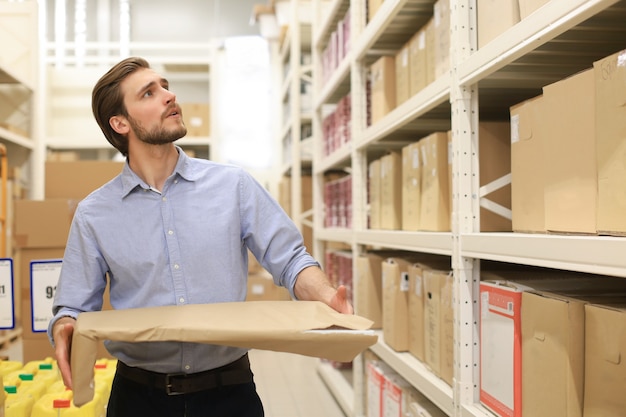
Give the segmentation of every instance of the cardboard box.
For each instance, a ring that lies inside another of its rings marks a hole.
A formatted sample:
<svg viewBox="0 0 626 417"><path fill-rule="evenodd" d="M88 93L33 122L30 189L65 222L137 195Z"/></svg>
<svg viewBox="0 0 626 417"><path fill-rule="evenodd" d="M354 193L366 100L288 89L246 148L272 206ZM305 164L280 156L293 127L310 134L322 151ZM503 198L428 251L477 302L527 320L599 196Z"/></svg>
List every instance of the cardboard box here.
<svg viewBox="0 0 626 417"><path fill-rule="evenodd" d="M431 18L424 26L413 35L409 42L409 66L410 70L409 85L409 92L410 96L415 95L431 83L434 79L434 33L433 18Z"/></svg>
<svg viewBox="0 0 626 417"><path fill-rule="evenodd" d="M385 379L384 376L383 371L378 365L377 361L368 361L366 364L366 393L367 397L366 406L367 417L382 417L383 409L383 396Z"/></svg>
<svg viewBox="0 0 626 417"><path fill-rule="evenodd" d="M419 218L421 203L421 146L420 142L415 142L402 148L402 210L402 230L411 231L415 231L419 230Z"/></svg>
<svg viewBox="0 0 626 417"><path fill-rule="evenodd" d="M425 328L427 319L426 315L427 291L424 276L427 269L445 270L450 268L450 262L444 261L438 262L418 262L410 265L408 269L409 279L409 303L408 307L409 323L409 346L408 351L414 356L423 362L426 361L425 349L426 343L426 332Z"/></svg>
<svg viewBox="0 0 626 417"><path fill-rule="evenodd" d="M510 122L480 122L479 127L479 177L481 187L485 186L511 172L511 157ZM481 206L480 211L480 231L485 232L497 232L512 231L511 219ZM488 200L506 210L511 210L511 185L509 184L484 196Z"/></svg>
<svg viewBox="0 0 626 417"><path fill-rule="evenodd" d="M545 169L545 141L546 136L544 118L546 111L543 96L538 96L511 107L511 167L512 181L511 185L512 213L512 229L517 232L535 232L542 233L546 232L544 211Z"/></svg>
<svg viewBox="0 0 626 417"><path fill-rule="evenodd" d="M381 196L381 159L376 159L369 163L368 170L368 183L369 217L369 229L380 229L382 225L381 222L382 203Z"/></svg>
<svg viewBox="0 0 626 417"><path fill-rule="evenodd" d="M400 105L410 98L410 80L411 76L409 48L410 48L410 42L406 42L403 46L396 54L395 59L395 75L396 81L395 85L396 91L396 106Z"/></svg>
<svg viewBox="0 0 626 417"><path fill-rule="evenodd" d="M203 103L180 103L182 113L185 125L187 129L187 137L210 137L210 108L209 104Z"/></svg>
<svg viewBox="0 0 626 417"><path fill-rule="evenodd" d="M448 173L449 168L448 155L448 136L446 132L436 132L421 140L422 144L422 154L423 158L421 187L422 191L421 196L421 202L419 226L419 230L430 231L450 231L450 216L451 218Z"/></svg>
<svg viewBox="0 0 626 417"><path fill-rule="evenodd" d="M66 243L71 223L77 203L75 199L50 199L46 200L14 200L14 240L16 249L29 248L63 248Z"/></svg>
<svg viewBox="0 0 626 417"><path fill-rule="evenodd" d="M520 21L520 8L517 0L477 0L477 22L478 48L482 47Z"/></svg>
<svg viewBox="0 0 626 417"><path fill-rule="evenodd" d="M596 234L597 200L598 189L597 184L596 146L595 135L595 87L594 73L591 69L544 87L543 92L545 107L546 140L544 150L547 163L545 167L545 227L549 231L592 234Z"/></svg>
<svg viewBox="0 0 626 417"><path fill-rule="evenodd" d="M391 152L381 158L381 228L388 230L400 230L402 226L402 159L400 154L396 152Z"/></svg>
<svg viewBox="0 0 626 417"><path fill-rule="evenodd" d="M626 217L624 213L626 209L626 166L623 162L626 158L626 137L624 133L626 126L626 49L594 63L595 84L596 92L596 147L598 178L598 201L597 230L601 233L621 235L626 234Z"/></svg>
<svg viewBox="0 0 626 417"><path fill-rule="evenodd" d="M396 351L401 352L408 351L409 344L408 315L408 303L409 281L408 268L411 262L409 260L398 257L388 258L382 263L383 305L382 317L383 319L383 332L385 343Z"/></svg>
<svg viewBox="0 0 626 417"><path fill-rule="evenodd" d="M52 199L60 198L81 200L93 191L100 187L121 173L124 166L125 162L102 161L59 161L46 161L45 166L45 199Z"/></svg>
<svg viewBox="0 0 626 417"><path fill-rule="evenodd" d="M355 307L355 313L373 321L372 328L378 329L382 328L382 307L383 303L382 296L382 266L385 256L374 252L360 254L356 259L356 281L355 279L357 293Z"/></svg>
<svg viewBox="0 0 626 417"><path fill-rule="evenodd" d="M620 304L609 306L586 304L585 309L585 370L584 393L584 409L583 416L588 417L605 417L622 415L626 407L626 363L623 359L626 354L626 304Z"/></svg>
<svg viewBox="0 0 626 417"><path fill-rule="evenodd" d="M434 31L434 52L435 70L434 75L435 79L440 77L448 73L450 69L451 21L450 22L451 14L450 0L437 0L434 5L433 13Z"/></svg>
<svg viewBox="0 0 626 417"><path fill-rule="evenodd" d="M383 56L373 63L370 68L371 76L371 121L373 125L396 107L395 66L395 56Z"/></svg>
<svg viewBox="0 0 626 417"><path fill-rule="evenodd" d="M287 301L292 299L287 289L276 285L269 273L261 273L248 274L246 301Z"/></svg>
<svg viewBox="0 0 626 417"><path fill-rule="evenodd" d="M424 296L424 316L425 364L437 375L452 386L454 357L453 348L453 321L454 317L452 301L453 280L451 271L444 271L425 269L423 273Z"/></svg>
<svg viewBox="0 0 626 417"><path fill-rule="evenodd" d="M410 394L412 387L407 381L395 372L389 372L385 374L383 396L383 410L382 417L405 417L410 400Z"/></svg>
<svg viewBox="0 0 626 417"><path fill-rule="evenodd" d="M527 17L531 14L549 1L550 0L519 0L520 17L523 19Z"/></svg>
<svg viewBox="0 0 626 417"><path fill-rule="evenodd" d="M371 21L383 2L383 0L367 0L367 4L368 22Z"/></svg>

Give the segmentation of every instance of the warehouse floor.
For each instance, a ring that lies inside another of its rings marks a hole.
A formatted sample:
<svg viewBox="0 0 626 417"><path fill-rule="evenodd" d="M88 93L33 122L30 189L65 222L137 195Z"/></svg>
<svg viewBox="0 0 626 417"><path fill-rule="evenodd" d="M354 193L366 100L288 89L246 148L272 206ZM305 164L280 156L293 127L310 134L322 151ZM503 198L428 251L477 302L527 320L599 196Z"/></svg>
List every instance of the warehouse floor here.
<svg viewBox="0 0 626 417"><path fill-rule="evenodd" d="M266 417L346 417L320 378L316 370L319 359L284 353L254 350L250 352L250 358L259 394L264 404ZM22 361L22 350L20 340L4 346L0 352L0 356L6 356L11 360Z"/></svg>

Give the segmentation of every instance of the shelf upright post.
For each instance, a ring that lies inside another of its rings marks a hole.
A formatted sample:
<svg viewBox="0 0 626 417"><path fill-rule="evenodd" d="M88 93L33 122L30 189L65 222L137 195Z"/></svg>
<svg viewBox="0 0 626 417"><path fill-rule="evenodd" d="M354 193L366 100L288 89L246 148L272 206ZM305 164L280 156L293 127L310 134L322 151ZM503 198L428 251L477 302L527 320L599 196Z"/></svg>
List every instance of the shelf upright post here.
<svg viewBox="0 0 626 417"><path fill-rule="evenodd" d="M367 229L367 182L368 174L367 153L366 148L357 148L355 141L360 138L367 127L367 82L368 72L363 59L357 59L353 52L350 56L355 57L350 64L350 89L351 123L350 127L351 143L352 219L352 238L351 243L353 280L353 287L358 288L358 274L355 273L357 258L363 250L356 240L354 231ZM366 412L366 392L365 363L363 355L359 355L353 362L354 416L364 416ZM366 1L351 1L349 9L350 29L350 47L352 51L359 37L366 27L367 20ZM353 300L355 309L359 301L355 296Z"/></svg>
<svg viewBox="0 0 626 417"><path fill-rule="evenodd" d="M451 0L451 85L450 90L452 138L451 152L453 168L452 235L453 239L452 264L454 275L453 303L455 307L454 318L454 380L453 387L454 415L458 417L462 415L463 406L477 403L479 399L479 302L480 265L479 260L464 256L460 237L466 233L478 232L480 229L478 161L478 98L477 85L462 85L459 80L457 69L476 49L476 0L463 1L459 0Z"/></svg>

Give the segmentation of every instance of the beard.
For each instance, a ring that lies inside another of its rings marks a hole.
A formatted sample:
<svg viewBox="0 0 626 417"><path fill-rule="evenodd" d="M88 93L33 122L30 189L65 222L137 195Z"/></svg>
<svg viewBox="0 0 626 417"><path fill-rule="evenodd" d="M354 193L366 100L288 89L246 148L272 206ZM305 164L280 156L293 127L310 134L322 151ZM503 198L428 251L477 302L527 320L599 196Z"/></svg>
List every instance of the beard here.
<svg viewBox="0 0 626 417"><path fill-rule="evenodd" d="M168 130L161 127L156 127L150 130L146 129L138 122L128 115L127 118L137 138L144 143L154 145L160 145L174 142L179 139L185 136L187 132L185 125L181 123L177 128Z"/></svg>

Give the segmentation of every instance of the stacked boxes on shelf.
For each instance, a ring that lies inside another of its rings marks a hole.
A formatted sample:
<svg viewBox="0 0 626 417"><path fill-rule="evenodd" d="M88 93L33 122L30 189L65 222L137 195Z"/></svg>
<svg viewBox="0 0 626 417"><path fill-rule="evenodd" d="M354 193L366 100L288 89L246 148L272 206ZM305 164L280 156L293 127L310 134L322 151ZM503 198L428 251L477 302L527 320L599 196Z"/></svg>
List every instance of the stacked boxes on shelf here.
<svg viewBox="0 0 626 417"><path fill-rule="evenodd" d="M349 174L340 178L328 181L324 185L324 205L325 209L324 226L330 228L352 228L352 179Z"/></svg>
<svg viewBox="0 0 626 417"><path fill-rule="evenodd" d="M330 39L328 44L322 53L322 78L326 82L347 55L350 49L350 10L348 9L343 18L338 22L337 27L330 35Z"/></svg>
<svg viewBox="0 0 626 417"><path fill-rule="evenodd" d="M349 94L340 99L333 111L325 117L322 124L323 132L323 150L324 156L328 156L351 141L351 107L350 96Z"/></svg>

